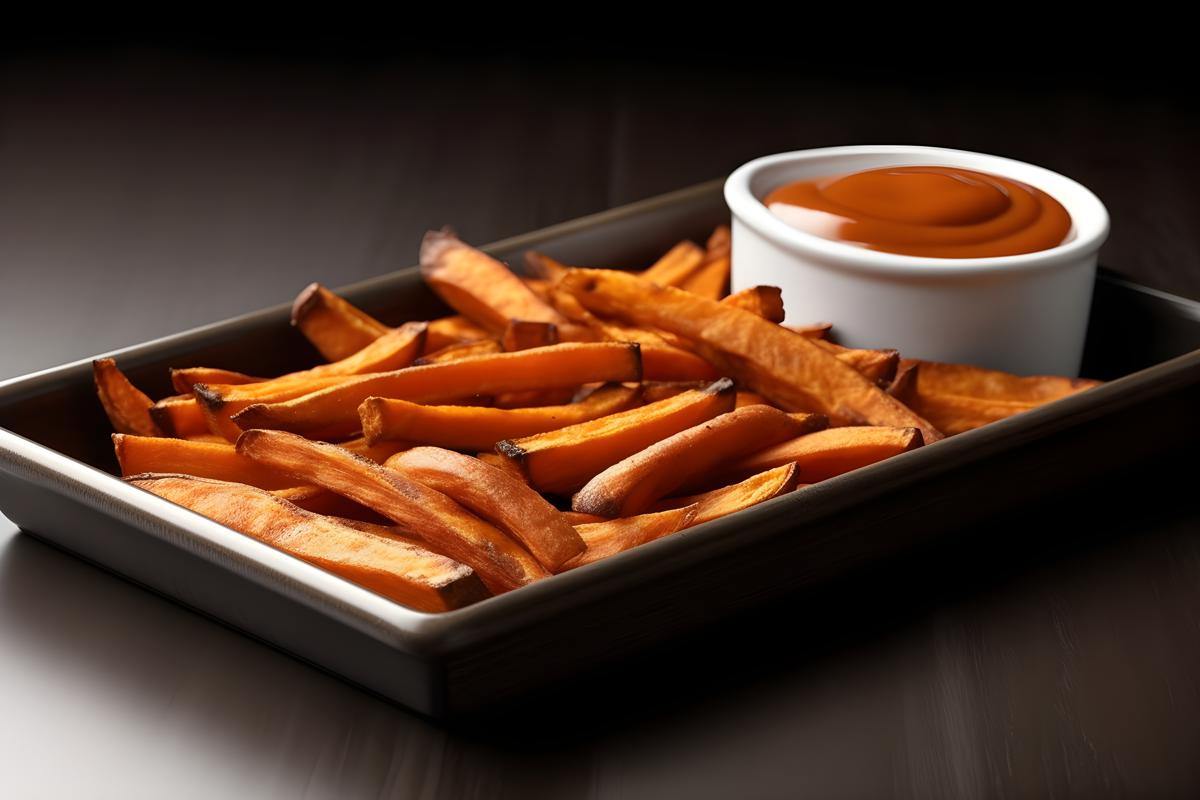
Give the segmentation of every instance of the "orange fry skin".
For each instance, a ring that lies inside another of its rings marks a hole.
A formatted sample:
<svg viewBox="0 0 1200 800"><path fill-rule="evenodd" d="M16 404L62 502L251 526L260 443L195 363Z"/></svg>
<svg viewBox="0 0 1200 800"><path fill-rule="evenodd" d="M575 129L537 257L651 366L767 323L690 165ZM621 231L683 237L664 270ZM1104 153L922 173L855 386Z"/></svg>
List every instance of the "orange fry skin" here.
<svg viewBox="0 0 1200 800"><path fill-rule="evenodd" d="M460 315L454 315L433 320L428 323L425 347L422 355L428 355L453 345L486 339L491 336L488 331Z"/></svg>
<svg viewBox="0 0 1200 800"><path fill-rule="evenodd" d="M244 484L267 490L282 489L295 486L296 482L289 477L238 454L233 444L227 442L217 443L196 442L182 439L118 434L112 436L115 453L123 476L151 473L185 474L205 478Z"/></svg>
<svg viewBox="0 0 1200 800"><path fill-rule="evenodd" d="M642 279L662 285L678 286L703 263L706 252L693 242L685 240L676 245L659 259L656 263L641 273Z"/></svg>
<svg viewBox="0 0 1200 800"><path fill-rule="evenodd" d="M164 435L183 438L212 434L203 409L198 403L193 394L165 398L158 401L148 410L150 415Z"/></svg>
<svg viewBox="0 0 1200 800"><path fill-rule="evenodd" d="M444 494L334 445L310 441L296 435L278 431L252 430L244 433L236 445L239 453L289 475L300 483L317 485L355 501L392 520L407 534L422 541L429 548L471 567L493 593L508 591L549 574L527 551L502 532L472 514Z"/></svg>
<svg viewBox="0 0 1200 800"><path fill-rule="evenodd" d="M404 537L356 529L329 518L308 512L270 493L249 486L189 476L148 474L128 477L127 482L187 508L401 604L421 611L436 612L462 607L487 597L488 592L469 568Z"/></svg>
<svg viewBox="0 0 1200 800"><path fill-rule="evenodd" d="M624 551L677 532L691 525L696 510L693 505L623 518L576 524L575 528L585 543L587 548L582 554L567 562L560 568L560 572L587 565Z"/></svg>
<svg viewBox="0 0 1200 800"><path fill-rule="evenodd" d="M412 366L419 366L456 360L471 356L492 354L502 352L503 348L498 340L489 338L475 341L459 342L429 353L414 360Z"/></svg>
<svg viewBox="0 0 1200 800"><path fill-rule="evenodd" d="M420 447L395 455L386 462L387 467L443 493L519 541L547 570L554 571L585 550L584 541L559 511L525 483L503 470L472 457L436 447Z"/></svg>
<svg viewBox="0 0 1200 800"><path fill-rule="evenodd" d="M523 437L573 425L627 409L637 402L639 389L618 385L601 388L580 402L562 405L512 409L427 405L401 400L370 397L358 409L366 441L373 442L395 439L460 450L490 450L498 441Z"/></svg>
<svg viewBox="0 0 1200 800"><path fill-rule="evenodd" d="M308 285L297 297L292 308L291 321L318 350L327 361L338 361L354 354L388 331L388 327L318 283ZM232 383L228 381L196 381L206 383Z"/></svg>
<svg viewBox="0 0 1200 800"><path fill-rule="evenodd" d="M592 382L639 381L641 376L640 354L636 343L566 343L544 348L466 358L454 361L353 378L339 385L288 401L248 406L233 420L243 429L262 428L286 430L324 438L339 438L353 435L362 427L357 408L369 397L376 396L430 404L450 402L477 394L491 395L554 388L573 387Z"/></svg>
<svg viewBox="0 0 1200 800"><path fill-rule="evenodd" d="M807 483L815 483L863 467L916 448L923 445L921 433L913 428L865 427L841 427L810 433L749 455L730 465L723 473L730 477L754 474L786 464L796 464L799 479Z"/></svg>
<svg viewBox="0 0 1200 800"><path fill-rule="evenodd" d="M754 286L726 296L721 300L723 304L745 310L776 324L781 324L784 319L784 306L780 287L770 286Z"/></svg>
<svg viewBox="0 0 1200 800"><path fill-rule="evenodd" d="M543 492L565 494L580 488L598 473L666 437L711 419L733 409L736 394L731 381L721 380L700 391L690 391L644 406L546 433L497 443L496 451L523 470L532 486Z"/></svg>
<svg viewBox="0 0 1200 800"><path fill-rule="evenodd" d="M574 294L584 306L596 313L615 316L639 324L660 328L693 340L701 349L701 354L714 366L785 409L820 412L843 424L854 422L920 428L928 443L942 437L935 427L878 386L811 340L741 309L714 302L675 288L658 286L628 274L606 270L574 270L560 281L561 288Z"/></svg>
<svg viewBox="0 0 1200 800"><path fill-rule="evenodd" d="M516 275L503 264L485 253L463 242L450 231L429 231L423 239L420 250L421 273L426 282L448 305L479 325L498 335L503 334L510 320L551 323L561 329L570 327L570 321L544 302Z"/></svg>
<svg viewBox="0 0 1200 800"><path fill-rule="evenodd" d="M150 410L153 404L149 397L136 388L120 370L112 358L93 360L93 377L100 401L115 431L123 433L145 436L163 436L162 431L151 415Z"/></svg>
<svg viewBox="0 0 1200 800"><path fill-rule="evenodd" d="M201 367L171 369L171 377L173 388L181 394L190 394L197 383L235 385L259 382L266 379L251 376L229 370Z"/></svg>
<svg viewBox="0 0 1200 800"><path fill-rule="evenodd" d="M610 467L587 483L572 499L572 510L609 517L631 516L649 510L655 502L700 476L709 474L725 462L806 433L810 428L806 423L770 406L753 405L737 409L662 440Z"/></svg>
<svg viewBox="0 0 1200 800"><path fill-rule="evenodd" d="M696 511L689 525L698 525L736 512L792 491L798 487L798 472L795 463L788 463L752 476L738 483L700 494L663 500L654 505L653 510L657 511L694 505Z"/></svg>

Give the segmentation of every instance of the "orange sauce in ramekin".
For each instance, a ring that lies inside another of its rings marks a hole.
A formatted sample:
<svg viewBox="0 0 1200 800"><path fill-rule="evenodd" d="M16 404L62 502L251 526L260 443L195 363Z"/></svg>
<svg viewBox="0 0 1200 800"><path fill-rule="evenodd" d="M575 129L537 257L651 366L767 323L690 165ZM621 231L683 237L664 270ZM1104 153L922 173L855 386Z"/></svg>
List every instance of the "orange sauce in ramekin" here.
<svg viewBox="0 0 1200 800"><path fill-rule="evenodd" d="M948 166L896 166L790 183L772 190L762 201L773 213L792 226L820 237L885 252L933 258L977 258L1016 255L1049 249L1063 243L1071 231L1071 217L1059 202L1036 187L1000 176Z"/></svg>

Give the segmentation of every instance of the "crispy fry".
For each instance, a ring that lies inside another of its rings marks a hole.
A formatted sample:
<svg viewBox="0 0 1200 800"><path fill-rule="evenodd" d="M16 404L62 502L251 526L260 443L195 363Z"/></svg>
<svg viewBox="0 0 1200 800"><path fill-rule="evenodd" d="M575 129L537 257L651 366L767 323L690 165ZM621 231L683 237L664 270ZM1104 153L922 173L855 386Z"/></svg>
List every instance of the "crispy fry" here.
<svg viewBox="0 0 1200 800"><path fill-rule="evenodd" d="M713 300L720 300L728 293L730 274L730 248L731 240L729 227L722 225L717 228L708 240L704 262L678 285L682 289Z"/></svg>
<svg viewBox="0 0 1200 800"><path fill-rule="evenodd" d="M560 330L570 327L569 320L541 300L513 273L499 261L460 240L451 231L429 231L422 241L420 255L421 270L427 284L450 306L471 320L496 334L502 334L510 321L515 319L556 324Z"/></svg>
<svg viewBox="0 0 1200 800"><path fill-rule="evenodd" d="M508 472L471 457L436 447L419 447L396 455L386 462L387 467L443 493L519 541L548 570L553 571L586 549L583 540L561 513L524 482L511 476Z"/></svg>
<svg viewBox="0 0 1200 800"><path fill-rule="evenodd" d="M560 571L565 571L592 563L648 542L674 533L688 527L696 508L690 506L682 508L673 509L634 516L591 523L576 524L575 528L588 547L582 554L564 564Z"/></svg>
<svg viewBox="0 0 1200 800"><path fill-rule="evenodd" d="M726 462L812 431L811 425L770 406L755 405L735 410L661 440L639 452L610 467L590 480L572 499L572 510L610 517L629 516L647 511L657 501L699 476L708 474Z"/></svg>
<svg viewBox="0 0 1200 800"><path fill-rule="evenodd" d="M501 337L501 344L505 351L515 351L548 346L558 343L558 332L556 324L545 322L537 322L514 319L510 320Z"/></svg>
<svg viewBox="0 0 1200 800"><path fill-rule="evenodd" d="M362 531L306 511L267 492L248 486L181 475L141 475L127 478L130 483L194 511L397 602L422 611L441 611L462 607L486 597L488 592L469 568L403 537Z"/></svg>
<svg viewBox="0 0 1200 800"><path fill-rule="evenodd" d="M217 443L195 442L181 439L118 434L112 436L115 454L124 477L146 473L162 473L183 474L244 484L267 490L283 489L296 486L296 482L287 476L237 453L233 444L227 442Z"/></svg>
<svg viewBox="0 0 1200 800"><path fill-rule="evenodd" d="M498 441L528 436L573 425L627 409L637 401L639 390L618 384L601 389L579 402L566 405L509 409L424 405L401 400L370 397L359 408L362 429L368 442L396 439L462 450L491 449Z"/></svg>
<svg viewBox="0 0 1200 800"><path fill-rule="evenodd" d="M346 376L389 371L407 367L415 358L426 334L426 323L405 323L387 332L354 354L344 359L307 370L256 383L232 386L212 386L197 383L193 391L203 410L211 430L233 440L241 431L230 418L242 409L255 403L278 402L301 396L342 382Z"/></svg>
<svg viewBox="0 0 1200 800"><path fill-rule="evenodd" d="M456 360L471 356L492 354L502 352L503 348L497 339L491 338L474 341L455 343L420 357L414 360L413 366L418 366Z"/></svg>
<svg viewBox="0 0 1200 800"><path fill-rule="evenodd" d="M137 389L119 369L112 358L93 360L93 377L100 401L115 431L144 436L163 436L162 432L157 423L151 418L150 410L153 404L149 397Z"/></svg>
<svg viewBox="0 0 1200 800"><path fill-rule="evenodd" d="M545 569L521 546L491 525L476 517L442 493L333 445L310 441L296 435L278 431L252 430L241 435L237 444L238 452L288 474L299 482L317 485L349 498L387 517L432 549L471 567L494 594L503 592L548 575Z"/></svg>
<svg viewBox="0 0 1200 800"><path fill-rule="evenodd" d="M793 462L761 472L735 484L692 496L672 498L660 501L652 508L657 511L693 506L697 511L688 524L697 525L733 513L787 493L797 488L797 469Z"/></svg>
<svg viewBox="0 0 1200 800"><path fill-rule="evenodd" d="M840 360L849 365L869 380L881 387L889 385L894 378L900 361L899 352L891 349L857 349L847 348L822 339L814 339L812 343L834 355Z"/></svg>
<svg viewBox="0 0 1200 800"><path fill-rule="evenodd" d="M721 472L730 478L754 474L790 463L797 464L798 478L806 483L813 483L854 470L921 446L923 441L920 432L914 428L868 427L842 427L814 432L760 451L739 460Z"/></svg>
<svg viewBox="0 0 1200 800"><path fill-rule="evenodd" d="M740 291L723 298L721 302L726 305L742 309L777 324L782 323L785 315L780 287L768 286L755 286Z"/></svg>
<svg viewBox="0 0 1200 800"><path fill-rule="evenodd" d="M808 339L741 309L720 304L674 288L658 286L630 275L609 270L575 270L563 278L559 285L576 295L589 310L666 330L693 339L702 349L702 355L719 369L780 406L789 410L818 411L841 423L860 421L872 424L920 428L929 443L942 437L936 428L852 368Z"/></svg>
<svg viewBox="0 0 1200 800"><path fill-rule="evenodd" d="M1041 376L1024 377L968 365L952 364L905 359L902 363L903 372L888 390L934 423L948 435L957 434L1099 385L1099 381L1087 379Z"/></svg>
<svg viewBox="0 0 1200 800"><path fill-rule="evenodd" d="M334 438L352 435L361 428L357 408L367 397L376 396L426 403L442 403L478 393L493 395L505 392L577 386L591 382L640 380L641 364L637 345L617 343L566 343L550 347L464 359L351 379L343 384L286 402L250 406L236 416L235 423L245 428L272 428Z"/></svg>
<svg viewBox="0 0 1200 800"><path fill-rule="evenodd" d="M642 382L642 393L641 398L643 403L648 404L671 398L688 391L701 390L709 385L711 381L675 381L653 382Z"/></svg>
<svg viewBox="0 0 1200 800"><path fill-rule="evenodd" d="M192 394L165 398L156 402L149 410L150 415L164 435L185 438L212 434L203 410Z"/></svg>
<svg viewBox="0 0 1200 800"><path fill-rule="evenodd" d="M543 434L496 443L496 451L522 468L532 486L544 492L566 494L582 486L601 471L664 438L732 410L735 398L732 381L722 379L701 391L691 391L645 406Z"/></svg>
<svg viewBox="0 0 1200 800"><path fill-rule="evenodd" d="M523 259L526 273L532 278L542 280L554 285L569 267L545 254L537 251L530 250L525 252Z"/></svg>
<svg viewBox="0 0 1200 800"><path fill-rule="evenodd" d="M427 333L423 355L439 351L451 345L487 339L490 335L486 330L460 315L456 315L433 320L428 323Z"/></svg>
<svg viewBox="0 0 1200 800"><path fill-rule="evenodd" d="M171 369L171 378L174 389L181 394L190 394L197 383L212 384L238 385L263 381L264 379L229 370L200 367Z"/></svg>
<svg viewBox="0 0 1200 800"><path fill-rule="evenodd" d="M497 395L494 399L493 407L500 409L517 409L540 408L551 406L560 406L572 403L577 393L577 387L560 387L552 389L534 390L518 392L508 392Z"/></svg>
<svg viewBox="0 0 1200 800"><path fill-rule="evenodd" d="M584 524L604 522L610 521L608 519L597 515L585 514L568 510L568 511L561 512L564 518L574 526Z"/></svg>
<svg viewBox="0 0 1200 800"><path fill-rule="evenodd" d="M653 265L640 274L643 280L667 286L678 286L704 262L705 252L693 242L685 240L677 244Z"/></svg>
<svg viewBox="0 0 1200 800"><path fill-rule="evenodd" d="M389 329L385 325L359 309L318 283L308 285L297 297L292 308L291 321L318 350L327 361L337 361L350 356L384 334Z"/></svg>

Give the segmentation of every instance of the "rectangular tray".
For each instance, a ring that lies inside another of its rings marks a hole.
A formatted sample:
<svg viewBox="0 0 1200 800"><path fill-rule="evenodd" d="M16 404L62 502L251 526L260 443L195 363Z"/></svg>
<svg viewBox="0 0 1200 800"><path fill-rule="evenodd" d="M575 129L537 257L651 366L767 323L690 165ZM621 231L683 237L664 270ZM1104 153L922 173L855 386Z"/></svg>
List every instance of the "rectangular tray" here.
<svg viewBox="0 0 1200 800"><path fill-rule="evenodd" d="M644 646L707 625L941 535L965 534L973 519L1077 485L1135 459L1151 456L1192 428L1200 391L1200 304L1101 275L1096 286L1083 374L1112 381L1102 387L938 443L461 610L431 615L407 609L117 479L106 418L95 397L89 359L0 383L0 509L25 531L424 714L439 717L474 711L572 673L601 659L626 656ZM699 238L728 217L717 181L493 244L485 249L515 265L526 248L539 248L568 263L608 266L643 266L681 238ZM314 352L288 324L288 306L280 306L109 354L152 396L170 394L167 366L209 365L264 375L312 365ZM446 313L413 268L344 289L350 300L391 323Z"/></svg>

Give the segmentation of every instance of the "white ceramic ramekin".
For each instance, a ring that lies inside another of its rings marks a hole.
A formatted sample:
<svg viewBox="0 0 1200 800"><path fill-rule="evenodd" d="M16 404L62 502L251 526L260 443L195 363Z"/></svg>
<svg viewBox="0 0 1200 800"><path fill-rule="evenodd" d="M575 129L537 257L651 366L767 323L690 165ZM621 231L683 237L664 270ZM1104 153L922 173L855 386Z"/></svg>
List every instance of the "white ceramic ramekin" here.
<svg viewBox="0 0 1200 800"><path fill-rule="evenodd" d="M916 146L847 146L799 151L758 158L733 171L725 185L725 198L732 212L732 290L758 285L781 286L788 323L832 322L838 342L853 347L892 347L909 357L979 365L1021 374L1078 375L1085 337L1098 251L1108 234L1109 220L1105 207L1091 191L1069 178L1036 166L1006 158L950 149ZM992 173L1030 184L1056 198L1071 215L1072 228L1066 242L1049 250L1013 256L965 259L926 258L881 252L823 238L795 229L773 214L760 200L771 190L788 182L896 165L945 165Z"/></svg>

